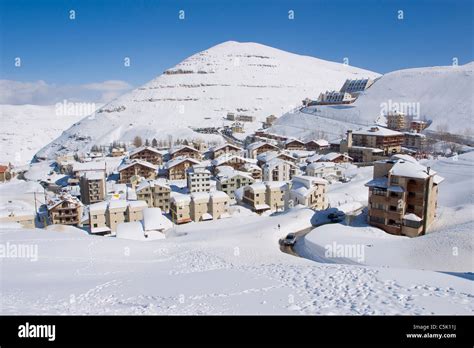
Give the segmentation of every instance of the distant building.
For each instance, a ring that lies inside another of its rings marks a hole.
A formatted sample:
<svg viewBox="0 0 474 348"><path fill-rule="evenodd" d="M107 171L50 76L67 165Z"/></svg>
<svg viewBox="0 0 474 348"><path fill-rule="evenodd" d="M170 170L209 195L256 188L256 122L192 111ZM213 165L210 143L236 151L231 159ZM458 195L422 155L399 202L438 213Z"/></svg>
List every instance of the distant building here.
<svg viewBox="0 0 474 348"><path fill-rule="evenodd" d="M235 115L235 113L229 112L227 114L227 120L235 121L236 120Z"/></svg>
<svg viewBox="0 0 474 348"><path fill-rule="evenodd" d="M80 178L80 182L79 184L80 188L81 200L84 204L90 204L105 200L106 196L105 177L103 171L92 171L84 173Z"/></svg>
<svg viewBox="0 0 474 348"><path fill-rule="evenodd" d="M229 217L229 197L223 192L219 191L215 191L210 193L206 192L199 192L188 195L177 194L173 193L171 200L171 213L173 222L178 224L193 221L197 222L217 219Z"/></svg>
<svg viewBox="0 0 474 348"><path fill-rule="evenodd" d="M354 102L356 98L352 96L352 94L347 92L329 91L324 92L326 93L321 93L318 98L316 103L319 105L343 104L348 104Z"/></svg>
<svg viewBox="0 0 474 348"><path fill-rule="evenodd" d="M77 198L67 194L63 194L48 200L47 205L48 213L52 224L75 225L81 225L83 209L83 205Z"/></svg>
<svg viewBox="0 0 474 348"><path fill-rule="evenodd" d="M211 158L214 159L218 158L223 155L241 155L243 150L243 149L237 146L227 143L225 143L225 144L217 146L211 149Z"/></svg>
<svg viewBox="0 0 474 348"><path fill-rule="evenodd" d="M273 126L273 125L278 118L274 115L271 115L266 117L266 120L264 124L264 128L268 128L272 126Z"/></svg>
<svg viewBox="0 0 474 348"><path fill-rule="evenodd" d="M369 205L368 220L370 224L380 228L391 234L402 235L413 237L426 234L430 225L434 220L436 213L438 190L438 186L444 179L438 175L435 171L420 164L413 157L406 155L396 155L387 160L375 162L373 179L366 184L369 189Z"/></svg>
<svg viewBox="0 0 474 348"><path fill-rule="evenodd" d="M329 152L331 153L323 154L316 154L308 158L307 158L306 162L310 163L317 162L326 162L341 163L345 163L352 162L353 161L352 157L348 156L347 154L334 152Z"/></svg>
<svg viewBox="0 0 474 348"><path fill-rule="evenodd" d="M295 176L292 180L292 186L290 192L290 198L293 202L294 206L300 204L313 209L320 210L326 209L328 206L328 201L326 195L326 187L328 183L325 179L310 176Z"/></svg>
<svg viewBox="0 0 474 348"><path fill-rule="evenodd" d="M36 214L33 209L22 209L14 208L10 209L8 208L0 211L0 223L16 223L20 224L23 228L34 229L35 227L35 218Z"/></svg>
<svg viewBox="0 0 474 348"><path fill-rule="evenodd" d="M268 162L276 158L279 159L295 164L298 162L298 159L291 155L287 152L268 151L263 153L262 153L257 156L257 165L261 166L262 167Z"/></svg>
<svg viewBox="0 0 474 348"><path fill-rule="evenodd" d="M199 165L195 165L190 168L188 168L187 173L187 186L190 193L199 192L209 192L210 190L211 172L203 166Z"/></svg>
<svg viewBox="0 0 474 348"><path fill-rule="evenodd" d="M330 148L330 145L328 141L324 139L319 139L317 140L311 140L305 143L305 149L308 151L320 151L325 150Z"/></svg>
<svg viewBox="0 0 474 348"><path fill-rule="evenodd" d="M144 146L137 148L130 152L128 157L132 160L140 160L148 162L155 165L159 165L163 163L163 154L158 150L150 146Z"/></svg>
<svg viewBox="0 0 474 348"><path fill-rule="evenodd" d="M143 201L128 201L124 199L115 199L117 200L105 201L89 205L89 218L90 230L92 234L98 234L103 235L113 233L111 234L116 234L118 225L128 222L137 222L143 220L143 210L147 207L147 203Z"/></svg>
<svg viewBox="0 0 474 348"><path fill-rule="evenodd" d="M341 93L350 93L357 96L360 93L364 91L370 87L374 82L374 80L373 80L369 78L365 79L354 79L356 80L347 79L343 85L340 90Z"/></svg>
<svg viewBox="0 0 474 348"><path fill-rule="evenodd" d="M244 133L244 124L242 122L236 121L232 123L230 128L232 133Z"/></svg>
<svg viewBox="0 0 474 348"><path fill-rule="evenodd" d="M412 122L411 120L410 129L413 131L417 131L415 132L420 133L429 126L428 122L419 120L413 120Z"/></svg>
<svg viewBox="0 0 474 348"><path fill-rule="evenodd" d="M261 141L262 142L256 142L251 144L247 147L248 155L251 159L256 159L258 155L264 152L271 151L279 151L279 149L277 146L270 143Z"/></svg>
<svg viewBox="0 0 474 348"><path fill-rule="evenodd" d="M418 150L422 150L426 148L427 144L427 140L426 135L412 131L410 132L404 132L404 139L403 146L410 149Z"/></svg>
<svg viewBox="0 0 474 348"><path fill-rule="evenodd" d="M125 155L125 149L121 147L113 147L110 153L111 156L114 157L120 157Z"/></svg>
<svg viewBox="0 0 474 348"><path fill-rule="evenodd" d="M154 179L156 176L157 166L145 161L139 160L128 161L123 163L119 166L118 171L120 175L120 183L129 183L132 177L137 176L142 177L146 179Z"/></svg>
<svg viewBox="0 0 474 348"><path fill-rule="evenodd" d="M262 180L262 170L258 165L250 163L246 163L241 169L241 170L250 174L255 181L259 181Z"/></svg>
<svg viewBox="0 0 474 348"><path fill-rule="evenodd" d="M170 209L170 198L171 190L167 180L163 179L159 179L155 180L144 180L140 182L136 189L137 200L145 201L150 208L160 208L162 212L168 213Z"/></svg>
<svg viewBox="0 0 474 348"><path fill-rule="evenodd" d="M243 188L242 203L243 203L251 207L255 212L260 213L268 210L275 211L284 210L288 208L289 191L289 187L287 183L283 182L267 182L263 183L255 183Z"/></svg>
<svg viewBox="0 0 474 348"><path fill-rule="evenodd" d="M193 147L185 145L181 146L179 146L169 150L170 159L174 159L183 157L187 158L191 158L196 160L200 160L202 156L201 157L201 153L198 150Z"/></svg>
<svg viewBox="0 0 474 348"><path fill-rule="evenodd" d="M104 176L108 175L107 174L107 170L106 163L105 161L91 161L87 162L74 162L72 166L72 174L75 178L80 179L80 177L84 174L88 172L103 172Z"/></svg>
<svg viewBox="0 0 474 348"><path fill-rule="evenodd" d="M405 130L407 128L406 119L407 118L405 114L400 112L393 112L386 115L387 123L387 128L394 130L399 131Z"/></svg>
<svg viewBox="0 0 474 348"><path fill-rule="evenodd" d="M343 172L344 168L340 164L332 162L314 162L309 164L306 168L306 175L312 177L316 177L328 180L340 180L343 176Z"/></svg>
<svg viewBox="0 0 474 348"><path fill-rule="evenodd" d="M285 142L284 147L287 150L305 150L305 143L299 140L295 139L289 139Z"/></svg>
<svg viewBox="0 0 474 348"><path fill-rule="evenodd" d="M200 163L200 162L192 158L186 157L179 157L169 161L165 165L165 169L167 173L168 179L173 180L185 180L187 176L187 170L191 167Z"/></svg>
<svg viewBox="0 0 474 348"><path fill-rule="evenodd" d="M252 208L255 212L260 213L270 209L270 206L266 202L266 185L263 183L254 183L254 184L244 187L243 191L242 202L246 204Z"/></svg>
<svg viewBox="0 0 474 348"><path fill-rule="evenodd" d="M243 115L238 115L236 120L238 121L245 122L254 122L256 121L256 117L255 116Z"/></svg>

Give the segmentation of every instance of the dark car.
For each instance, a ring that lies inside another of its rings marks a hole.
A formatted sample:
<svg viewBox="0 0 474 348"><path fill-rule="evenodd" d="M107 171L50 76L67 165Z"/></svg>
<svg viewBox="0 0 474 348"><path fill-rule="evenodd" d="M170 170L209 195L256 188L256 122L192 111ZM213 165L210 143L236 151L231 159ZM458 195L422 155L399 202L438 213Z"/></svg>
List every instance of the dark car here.
<svg viewBox="0 0 474 348"><path fill-rule="evenodd" d="M328 219L332 221L331 222L335 223L343 221L344 217L345 217L345 213L341 212L343 211L339 211L335 213L332 213L328 214Z"/></svg>
<svg viewBox="0 0 474 348"><path fill-rule="evenodd" d="M286 246L293 246L296 242L296 235L293 233L289 233L285 238L283 241L283 244Z"/></svg>

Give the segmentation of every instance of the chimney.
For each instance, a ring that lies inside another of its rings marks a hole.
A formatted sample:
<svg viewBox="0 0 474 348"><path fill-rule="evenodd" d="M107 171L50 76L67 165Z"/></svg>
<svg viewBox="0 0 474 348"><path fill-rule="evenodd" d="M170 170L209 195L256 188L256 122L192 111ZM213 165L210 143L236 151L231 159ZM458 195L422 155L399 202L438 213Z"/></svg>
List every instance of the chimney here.
<svg viewBox="0 0 474 348"><path fill-rule="evenodd" d="M352 130L348 130L347 133L347 147L350 148L352 147Z"/></svg>

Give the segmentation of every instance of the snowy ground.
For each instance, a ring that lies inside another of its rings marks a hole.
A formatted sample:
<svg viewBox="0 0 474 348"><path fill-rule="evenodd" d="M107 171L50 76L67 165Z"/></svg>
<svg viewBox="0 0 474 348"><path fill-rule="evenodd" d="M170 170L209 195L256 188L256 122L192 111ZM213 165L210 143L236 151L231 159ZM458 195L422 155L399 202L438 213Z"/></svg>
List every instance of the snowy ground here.
<svg viewBox="0 0 474 348"><path fill-rule="evenodd" d="M143 242L87 235L84 231L69 227L53 226L46 230L27 230L0 225L0 251L9 248L10 252L1 261L1 292L0 313L6 314L357 314L473 314L474 310L472 268L472 176L466 175L473 169L474 155L465 153L456 160L443 159L430 163L445 179L440 190L440 219L433 234L414 239L390 236L366 225L360 217L354 220L351 227L338 224L320 226L308 235L303 246L309 259L281 253L277 240L288 233L305 229L315 222L315 212L305 208L295 208L287 213L260 217L247 211L228 219L182 225L168 232L165 240ZM371 175L371 167L360 169L350 183L330 185L330 203L348 212L366 205L366 189L362 185ZM332 242L365 245L364 260L322 257L321 248ZM28 257L12 257L11 250L22 246L31 248ZM0 192L8 193L11 184L0 185ZM452 255L453 246L458 246L458 257ZM24 185L18 192L32 190Z"/></svg>
<svg viewBox="0 0 474 348"><path fill-rule="evenodd" d="M36 152L56 138L65 130L87 115L57 115L55 105L39 106L41 105L0 105L1 124L0 131L0 163L6 162L10 162L15 165L23 165L29 163Z"/></svg>

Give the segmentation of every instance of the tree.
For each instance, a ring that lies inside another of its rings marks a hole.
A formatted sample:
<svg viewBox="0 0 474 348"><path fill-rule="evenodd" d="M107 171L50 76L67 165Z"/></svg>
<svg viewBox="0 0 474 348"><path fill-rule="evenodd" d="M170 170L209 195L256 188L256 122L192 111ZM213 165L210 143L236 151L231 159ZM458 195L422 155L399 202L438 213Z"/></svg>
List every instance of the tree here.
<svg viewBox="0 0 474 348"><path fill-rule="evenodd" d="M154 139L153 137L152 142L152 147L156 147L154 148L158 147L158 143L155 137Z"/></svg>
<svg viewBox="0 0 474 348"><path fill-rule="evenodd" d="M133 145L136 147L138 147L142 146L143 142L141 137L137 135L137 137L136 135L133 141Z"/></svg>
<svg viewBox="0 0 474 348"><path fill-rule="evenodd" d="M146 139L145 142L145 146L150 146L150 143L148 139Z"/></svg>

